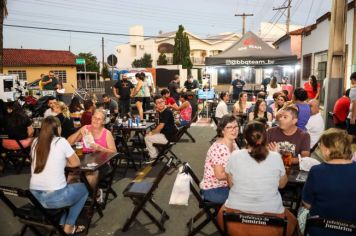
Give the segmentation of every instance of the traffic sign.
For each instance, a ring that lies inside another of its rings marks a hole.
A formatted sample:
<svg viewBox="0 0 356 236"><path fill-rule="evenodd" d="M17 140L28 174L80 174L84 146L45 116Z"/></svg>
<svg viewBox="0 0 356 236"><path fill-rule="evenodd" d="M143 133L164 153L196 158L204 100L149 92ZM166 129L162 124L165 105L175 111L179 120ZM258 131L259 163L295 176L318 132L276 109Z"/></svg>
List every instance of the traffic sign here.
<svg viewBox="0 0 356 236"><path fill-rule="evenodd" d="M85 59L83 58L77 58L76 60L76 64L86 64L85 61Z"/></svg>
<svg viewBox="0 0 356 236"><path fill-rule="evenodd" d="M117 63L117 58L114 54L110 54L107 58L107 63L111 66L115 66Z"/></svg>

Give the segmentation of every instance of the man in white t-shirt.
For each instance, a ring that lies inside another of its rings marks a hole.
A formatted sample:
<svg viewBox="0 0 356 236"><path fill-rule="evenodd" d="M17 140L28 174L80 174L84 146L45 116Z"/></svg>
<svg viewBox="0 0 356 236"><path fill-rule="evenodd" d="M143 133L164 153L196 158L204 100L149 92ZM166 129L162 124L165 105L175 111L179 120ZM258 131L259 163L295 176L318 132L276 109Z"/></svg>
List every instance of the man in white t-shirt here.
<svg viewBox="0 0 356 236"><path fill-rule="evenodd" d="M325 128L324 120L323 119L320 112L319 111L319 104L318 100L313 99L309 101L309 105L311 110L311 115L306 126L306 128L310 136L310 148L312 148L318 141Z"/></svg>
<svg viewBox="0 0 356 236"><path fill-rule="evenodd" d="M44 113L44 118L48 117L49 116L55 116L58 114L54 112L53 109L57 102L56 98L52 97L49 97L47 103L48 107L49 107Z"/></svg>
<svg viewBox="0 0 356 236"><path fill-rule="evenodd" d="M355 122L356 118L356 72L353 72L350 77L351 83L350 94L349 96L351 104L350 107L350 112L348 117L350 120L350 124L348 128L348 133L354 135L356 135L356 126Z"/></svg>
<svg viewBox="0 0 356 236"><path fill-rule="evenodd" d="M220 95L220 101L217 106L216 108L215 117L219 119L223 117L224 115L229 114L228 110L227 103L230 99L230 96L228 92L221 92Z"/></svg>

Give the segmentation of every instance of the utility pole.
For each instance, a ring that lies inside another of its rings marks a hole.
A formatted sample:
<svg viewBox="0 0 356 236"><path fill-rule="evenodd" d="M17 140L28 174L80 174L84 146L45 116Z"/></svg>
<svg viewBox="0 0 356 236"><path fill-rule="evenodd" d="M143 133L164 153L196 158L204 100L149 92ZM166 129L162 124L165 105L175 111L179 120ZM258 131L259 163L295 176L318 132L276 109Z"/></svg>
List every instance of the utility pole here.
<svg viewBox="0 0 356 236"><path fill-rule="evenodd" d="M290 31L290 12L291 4L292 0L288 0L288 4L287 6L283 6L275 8L272 9L274 10L278 10L287 9L287 13L286 26L286 33L289 33Z"/></svg>
<svg viewBox="0 0 356 236"><path fill-rule="evenodd" d="M354 72L356 71L356 44L355 46L356 40L356 15L354 12L353 23L353 35L352 48L353 46L352 53L352 66L351 71ZM356 11L356 1L354 1L354 11Z"/></svg>
<svg viewBox="0 0 356 236"><path fill-rule="evenodd" d="M328 58L327 69L327 80L325 80L326 85L325 88L324 108L325 116L323 117L328 117L328 112L332 111L334 103L338 98L342 96L342 92L344 88L345 66L346 23L347 23L347 0L332 0L332 8L330 21L329 40ZM328 123L326 127L329 127Z"/></svg>
<svg viewBox="0 0 356 236"><path fill-rule="evenodd" d="M251 16L253 16L253 14L248 14L242 13L244 14L235 14L235 16L241 16L242 18L242 37L245 33L246 21L246 17Z"/></svg>
<svg viewBox="0 0 356 236"><path fill-rule="evenodd" d="M104 68L104 37L102 37L102 68Z"/></svg>

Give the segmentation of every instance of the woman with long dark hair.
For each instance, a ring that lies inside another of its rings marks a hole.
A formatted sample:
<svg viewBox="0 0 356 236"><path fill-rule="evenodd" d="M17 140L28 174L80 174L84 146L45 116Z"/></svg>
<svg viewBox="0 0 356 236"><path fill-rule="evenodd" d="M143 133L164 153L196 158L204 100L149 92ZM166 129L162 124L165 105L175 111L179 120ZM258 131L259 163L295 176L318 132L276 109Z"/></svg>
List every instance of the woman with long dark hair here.
<svg viewBox="0 0 356 236"><path fill-rule="evenodd" d="M241 114L246 113L250 106L251 105L247 102L248 98L247 93L245 92L241 92L239 95L239 99L234 103L232 111L233 115L237 115Z"/></svg>
<svg viewBox="0 0 356 236"><path fill-rule="evenodd" d="M308 99L319 99L320 93L320 83L317 82L316 76L312 75L311 75L308 81L304 83L304 88L307 93L308 97Z"/></svg>
<svg viewBox="0 0 356 236"><path fill-rule="evenodd" d="M132 99L134 96L136 105L141 121L142 120L144 119L143 114L143 100L145 96L145 89L143 85L145 77L140 74L142 73L136 73L135 78L136 76L137 83L131 94Z"/></svg>
<svg viewBox="0 0 356 236"><path fill-rule="evenodd" d="M24 111L18 103L19 102L7 102L7 114L5 115L5 119L4 126L6 134L8 134L9 139L3 139L2 145L8 149L15 150L20 149L20 148L16 140L20 140L21 143L24 148L30 147L33 140L34 129L32 127L32 123L29 117L25 113Z"/></svg>
<svg viewBox="0 0 356 236"><path fill-rule="evenodd" d="M247 143L247 147L232 153L225 168L227 179L230 189L228 198L225 204L221 209L219 213L219 223L222 223L222 215L223 211L232 212L247 212L257 214L267 214L283 218L287 215L288 221L288 225L287 229L288 235L292 234L296 225L296 219L288 210L283 207L283 203L278 188L282 188L287 184L288 180L281 156L278 152L269 151L267 144L267 134L265 125L259 122L253 121L246 125L244 132L244 137ZM248 231L253 232L257 235L277 235L276 232L282 228L276 229L271 227L251 226L245 226L240 223L238 227L229 226L231 235L245 235Z"/></svg>
<svg viewBox="0 0 356 236"><path fill-rule="evenodd" d="M274 75L270 82L271 83L267 85L267 90L266 88L267 95L268 93L267 99L272 100L273 98L273 94L277 92L281 92L282 90L281 86L277 83L277 79Z"/></svg>
<svg viewBox="0 0 356 236"><path fill-rule="evenodd" d="M251 121L259 117L263 117L268 120L267 121L271 122L272 120L272 114L267 111L267 104L265 100L263 99L258 99L255 104L253 112L250 112L249 115L249 121Z"/></svg>
<svg viewBox="0 0 356 236"><path fill-rule="evenodd" d="M64 170L66 166L73 167L78 167L80 164L80 160L68 142L65 138L60 137L61 131L60 121L56 117L50 116L43 120L39 137L35 139L32 145L31 155L32 159L31 171L30 188L31 192L42 205L46 208L54 209L58 208L69 207L69 211L62 215L59 223L64 226L64 231L68 234L74 234L84 231L85 227L81 226L76 226L76 221L85 203L88 196L88 192L86 186L82 183L67 184Z"/></svg>

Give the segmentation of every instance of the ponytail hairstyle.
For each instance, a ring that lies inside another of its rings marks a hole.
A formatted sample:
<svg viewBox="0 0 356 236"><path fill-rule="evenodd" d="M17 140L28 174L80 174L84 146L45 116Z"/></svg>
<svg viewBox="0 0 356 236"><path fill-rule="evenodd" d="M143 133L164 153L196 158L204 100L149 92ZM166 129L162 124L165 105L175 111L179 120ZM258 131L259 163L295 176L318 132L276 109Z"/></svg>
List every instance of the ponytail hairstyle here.
<svg viewBox="0 0 356 236"><path fill-rule="evenodd" d="M269 153L267 146L267 134L265 125L260 122L256 121L250 121L246 126L244 130L244 137L247 142L247 145L252 149L249 153L251 157L257 161L258 163L266 159L266 158Z"/></svg>
<svg viewBox="0 0 356 236"><path fill-rule="evenodd" d="M317 90L317 80L315 76L313 75L310 76L311 80L311 84L314 92L318 91Z"/></svg>
<svg viewBox="0 0 356 236"><path fill-rule="evenodd" d="M39 136L36 142L33 147L32 156L33 160L35 156L35 162L34 173L37 174L42 172L46 165L46 164L50 150L51 145L53 138L58 137L60 137L59 128L61 126L60 122L58 118L53 116L48 116L43 120Z"/></svg>

